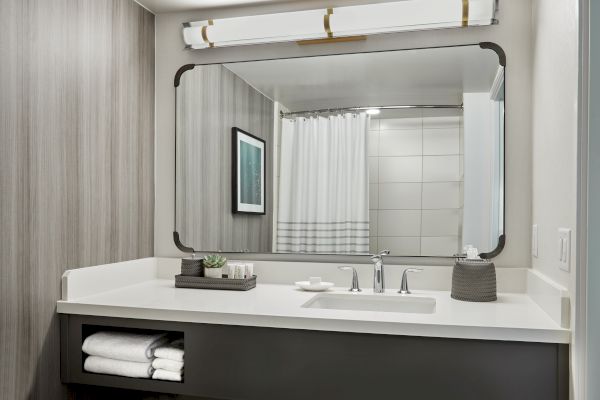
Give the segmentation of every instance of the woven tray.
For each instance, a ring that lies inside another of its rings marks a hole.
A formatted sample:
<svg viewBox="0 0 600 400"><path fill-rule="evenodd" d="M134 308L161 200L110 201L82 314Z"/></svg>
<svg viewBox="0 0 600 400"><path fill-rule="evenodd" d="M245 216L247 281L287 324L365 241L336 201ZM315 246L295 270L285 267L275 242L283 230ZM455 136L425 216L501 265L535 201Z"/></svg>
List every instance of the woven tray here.
<svg viewBox="0 0 600 400"><path fill-rule="evenodd" d="M216 278L211 278L191 276L177 275L175 277L175 287L180 288L210 289L215 290L229 290L246 291L256 287L256 275L254 275L250 278L242 279Z"/></svg>

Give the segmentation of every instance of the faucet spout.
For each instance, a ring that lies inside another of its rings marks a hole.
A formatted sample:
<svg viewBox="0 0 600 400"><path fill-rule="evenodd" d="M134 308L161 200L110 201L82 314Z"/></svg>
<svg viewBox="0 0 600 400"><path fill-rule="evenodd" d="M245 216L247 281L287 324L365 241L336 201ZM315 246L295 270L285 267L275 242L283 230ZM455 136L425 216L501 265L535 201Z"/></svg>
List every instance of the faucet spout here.
<svg viewBox="0 0 600 400"><path fill-rule="evenodd" d="M371 259L374 264L374 278L373 289L374 293L384 293L385 289L385 284L384 265L383 258L385 255L389 255L390 251L388 250L384 250L379 253L371 256Z"/></svg>

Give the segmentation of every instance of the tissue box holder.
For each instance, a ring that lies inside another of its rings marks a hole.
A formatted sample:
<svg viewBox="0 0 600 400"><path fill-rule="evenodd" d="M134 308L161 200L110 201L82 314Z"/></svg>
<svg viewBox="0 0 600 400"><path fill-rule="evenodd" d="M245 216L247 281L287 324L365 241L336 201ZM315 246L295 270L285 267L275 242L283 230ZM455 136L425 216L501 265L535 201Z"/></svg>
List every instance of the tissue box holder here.
<svg viewBox="0 0 600 400"><path fill-rule="evenodd" d="M475 302L488 302L497 300L496 272L493 262L486 260L480 260L458 259L455 263L452 276L452 286L451 297L457 300Z"/></svg>

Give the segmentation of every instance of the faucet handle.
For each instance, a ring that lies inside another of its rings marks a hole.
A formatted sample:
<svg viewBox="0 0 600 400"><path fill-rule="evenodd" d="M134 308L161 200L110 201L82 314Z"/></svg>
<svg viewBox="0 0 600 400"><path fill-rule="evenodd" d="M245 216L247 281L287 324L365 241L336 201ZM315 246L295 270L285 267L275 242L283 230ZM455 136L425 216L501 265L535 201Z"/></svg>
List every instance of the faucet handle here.
<svg viewBox="0 0 600 400"><path fill-rule="evenodd" d="M354 267L348 266L339 266L338 269L343 270L350 270L353 272L352 285L350 289L348 290L351 292L361 292L359 285L358 275L356 270Z"/></svg>
<svg viewBox="0 0 600 400"><path fill-rule="evenodd" d="M376 260L381 259L384 257L382 256L389 255L391 251L386 249L379 252L380 253L370 255L370 257L372 260Z"/></svg>
<svg viewBox="0 0 600 400"><path fill-rule="evenodd" d="M419 273L423 271L423 269L421 268L406 268L404 271L402 276L401 287L398 293L403 294L411 294L410 290L408 289L407 274L409 272Z"/></svg>

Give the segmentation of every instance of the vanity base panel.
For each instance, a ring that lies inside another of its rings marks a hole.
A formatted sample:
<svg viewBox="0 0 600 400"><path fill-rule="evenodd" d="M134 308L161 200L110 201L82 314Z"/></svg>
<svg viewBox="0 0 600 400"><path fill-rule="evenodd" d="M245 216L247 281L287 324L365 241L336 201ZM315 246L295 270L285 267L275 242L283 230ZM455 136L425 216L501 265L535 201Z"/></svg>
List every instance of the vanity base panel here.
<svg viewBox="0 0 600 400"><path fill-rule="evenodd" d="M223 325L200 324L62 314L61 319L61 375L63 382L69 383L198 396L217 399L276 400L408 398L424 400L568 400L568 345L560 344L433 338L285 329ZM161 330L183 332L185 345L185 375L182 383L118 377L84 372L81 348L84 333L90 326Z"/></svg>

